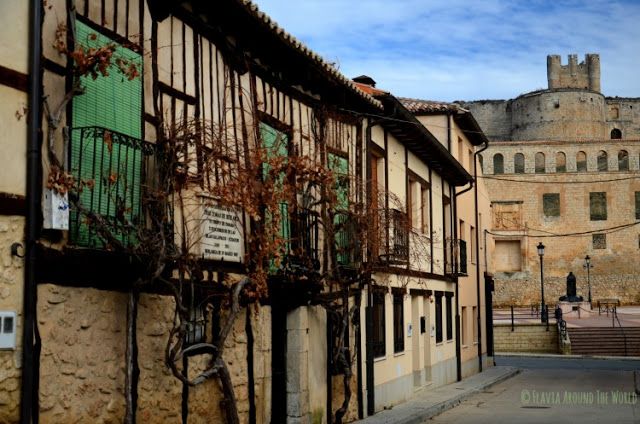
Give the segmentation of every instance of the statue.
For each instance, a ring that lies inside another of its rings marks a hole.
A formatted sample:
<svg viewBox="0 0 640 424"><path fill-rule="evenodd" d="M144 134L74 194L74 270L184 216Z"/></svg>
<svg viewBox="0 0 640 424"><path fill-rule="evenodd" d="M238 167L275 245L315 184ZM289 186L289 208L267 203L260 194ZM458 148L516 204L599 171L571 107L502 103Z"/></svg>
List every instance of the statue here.
<svg viewBox="0 0 640 424"><path fill-rule="evenodd" d="M566 295L559 298L560 301L577 302L583 302L583 296L577 296L576 279L575 275L571 271L566 278Z"/></svg>

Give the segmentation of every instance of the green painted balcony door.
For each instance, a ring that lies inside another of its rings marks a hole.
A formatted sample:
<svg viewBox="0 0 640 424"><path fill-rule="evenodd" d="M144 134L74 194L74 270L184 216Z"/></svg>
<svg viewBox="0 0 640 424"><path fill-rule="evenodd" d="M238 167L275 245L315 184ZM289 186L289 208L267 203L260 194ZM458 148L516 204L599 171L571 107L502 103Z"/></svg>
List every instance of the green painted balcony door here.
<svg viewBox="0 0 640 424"><path fill-rule="evenodd" d="M118 217L136 223L141 221L142 152L139 141L142 135L142 78L138 77L130 80L113 65L108 70L109 76L98 75L94 80L91 76L81 77L84 93L73 98L72 106L72 132L70 158L70 169L76 179L84 181L91 180L95 183L92 190L85 188L79 195L82 206L113 221L116 237L126 244L134 242L125 232L118 229ZM80 45L87 49L114 43L117 47L112 58L121 58L142 68L142 58L140 54L119 45L81 22L76 21L76 45ZM81 215L76 211L71 214L70 234L74 245L101 248L105 244L92 230ZM106 129L94 131L90 137L88 132L79 129L87 127L98 127ZM122 136L114 137L111 133L117 133ZM138 143L128 142L135 139Z"/></svg>

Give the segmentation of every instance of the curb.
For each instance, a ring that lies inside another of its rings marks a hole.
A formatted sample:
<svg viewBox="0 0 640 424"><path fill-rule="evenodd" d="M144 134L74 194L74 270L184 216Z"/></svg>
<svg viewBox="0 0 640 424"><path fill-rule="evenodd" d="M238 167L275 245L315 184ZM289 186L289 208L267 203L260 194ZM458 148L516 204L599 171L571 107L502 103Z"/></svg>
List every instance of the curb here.
<svg viewBox="0 0 640 424"><path fill-rule="evenodd" d="M506 380L513 377L521 372L517 367L508 372L493 379L479 386L464 392L450 399L434 405L425 410L420 416L413 416L408 419L399 421L395 421L395 424L420 424L427 420L439 415L448 410L452 409L468 398Z"/></svg>
<svg viewBox="0 0 640 424"><path fill-rule="evenodd" d="M440 402L423 409L416 410L411 416L403 418L394 417L390 414L384 417L380 417L380 420L385 423L402 424L421 424L430 419L442 413L455 407L468 398L510 378L522 372L519 368L512 368L506 372L488 381L482 383L476 387L470 388L451 398ZM357 423L365 423L367 419L355 422ZM377 414L372 416L374 418Z"/></svg>
<svg viewBox="0 0 640 424"><path fill-rule="evenodd" d="M508 352L495 352L494 357L504 356L505 357L518 357L541 358L566 359L585 359L608 360L635 361L640 361L640 356L615 356L593 355L588 355L570 354L566 355L562 354L540 353Z"/></svg>

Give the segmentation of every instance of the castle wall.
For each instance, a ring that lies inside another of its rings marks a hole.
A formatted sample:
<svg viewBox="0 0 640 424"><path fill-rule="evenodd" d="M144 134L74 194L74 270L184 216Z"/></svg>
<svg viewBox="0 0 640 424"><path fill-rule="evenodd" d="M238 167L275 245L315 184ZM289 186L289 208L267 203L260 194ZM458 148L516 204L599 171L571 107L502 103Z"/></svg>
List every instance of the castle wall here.
<svg viewBox="0 0 640 424"><path fill-rule="evenodd" d="M640 98L627 98L609 97L605 99L606 101L606 127L607 135L609 135L613 129L619 129L622 133L622 139L640 139Z"/></svg>
<svg viewBox="0 0 640 424"><path fill-rule="evenodd" d="M563 90L554 90L527 94L514 99L512 105L512 126L511 139L516 141L523 140L586 140L606 138L604 108L605 110L605 99L601 94L589 91Z"/></svg>
<svg viewBox="0 0 640 424"><path fill-rule="evenodd" d="M637 225L635 193L640 191L640 182L635 178L640 170L640 146L637 140L579 142L516 142L494 143L483 155L485 182L493 204L493 219L491 227L496 243L520 241L522 264L519 270L505 270L496 265L494 305L527 305L540 301L540 261L535 246L542 241L546 247L544 259L545 301L552 305L565 291L566 276L571 270L578 278L578 294L587 298L588 288L586 270L582 267L587 253L592 259L593 268L590 273L592 300L615 297L626 303L640 302L640 289L636 283L640 278L640 272L632 258L637 257L640 247L640 230ZM606 192L606 220L591 220L590 192ZM553 193L559 195L559 213L556 217L545 214L543 195ZM498 153L504 156L504 175L493 175L493 156ZM517 152L525 155L525 174L514 174L514 156ZM580 150L587 154L587 172L577 172L576 156ZM545 154L546 173L535 173L535 153ZM608 154L608 171L598 171L597 156L602 149ZM559 151L566 154L566 172L556 172L556 155ZM619 169L618 152L628 151L629 171ZM594 234L604 234L605 243L602 247L594 241ZM504 202L509 202L509 208L503 208ZM607 231L613 228L622 228L617 231Z"/></svg>
<svg viewBox="0 0 640 424"><path fill-rule="evenodd" d="M611 138L611 131L616 129L621 131L623 139L640 139L640 98L603 97L600 93L600 59L598 54L587 54L583 62L578 63L576 55L569 55L568 65L562 65L560 55L548 55L547 62L548 89L528 93L511 100L485 100L460 102L462 106L470 110L489 139L494 141L555 140L594 140Z"/></svg>
<svg viewBox="0 0 640 424"><path fill-rule="evenodd" d="M511 100L481 100L483 101L464 102L460 105L470 111L480 126L487 137L491 140L511 140Z"/></svg>

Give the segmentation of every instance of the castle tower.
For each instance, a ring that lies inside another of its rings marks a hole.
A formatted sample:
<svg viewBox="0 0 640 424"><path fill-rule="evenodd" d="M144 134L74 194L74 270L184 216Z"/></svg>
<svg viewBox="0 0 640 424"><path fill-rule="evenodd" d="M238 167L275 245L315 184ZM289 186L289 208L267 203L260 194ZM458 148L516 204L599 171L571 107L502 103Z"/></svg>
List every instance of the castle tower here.
<svg viewBox="0 0 640 424"><path fill-rule="evenodd" d="M554 89L559 87L560 81L561 59L561 55L547 55L547 67L548 89Z"/></svg>
<svg viewBox="0 0 640 424"><path fill-rule="evenodd" d="M600 77L600 59L598 54L586 54L585 59L588 67L589 89L597 92L601 92Z"/></svg>
<svg viewBox="0 0 640 424"><path fill-rule="evenodd" d="M598 54L585 54L585 61L578 63L577 54L572 54L568 56L568 65L562 65L560 55L547 55L547 66L548 88L551 89L570 88L577 89L585 89L600 92L600 62Z"/></svg>

